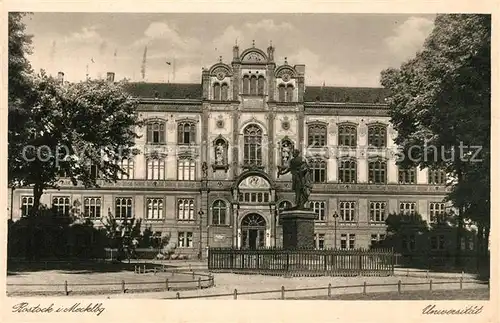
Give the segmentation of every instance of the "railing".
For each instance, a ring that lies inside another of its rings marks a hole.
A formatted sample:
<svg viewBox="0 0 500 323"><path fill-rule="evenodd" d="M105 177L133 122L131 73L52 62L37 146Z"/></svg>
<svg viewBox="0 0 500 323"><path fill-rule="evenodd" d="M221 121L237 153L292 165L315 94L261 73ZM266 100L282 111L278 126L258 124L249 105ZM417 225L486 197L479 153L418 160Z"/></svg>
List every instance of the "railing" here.
<svg viewBox="0 0 500 323"><path fill-rule="evenodd" d="M220 248L209 248L208 269L213 272L255 273L260 274L296 276L318 276L322 275L337 276L388 276L394 274L394 252L390 249L366 250L365 249L349 250L328 249L324 250L289 250L277 248L248 250L244 249Z"/></svg>
<svg viewBox="0 0 500 323"><path fill-rule="evenodd" d="M448 285L453 284L458 285L460 290L463 290L465 284L478 284L478 282L474 280L464 280L462 279L455 281L433 281L432 279L427 282L412 282L404 283L400 280L396 283L367 284L365 281L363 284L351 285L345 285L333 286L329 283L328 286L299 288L293 289L287 289L283 286L277 290L265 290L245 292L240 292L236 289L234 289L233 293L215 294L197 295L181 296L181 292L177 292L175 297L165 298L168 299L188 299L207 298L232 297L236 300L238 296L264 294L277 294L276 299L286 300L286 293L310 291L326 291L326 295L318 293L314 297L323 296L330 298L333 296L332 291L336 289L356 289L365 296L368 292L368 287L395 287L394 291L401 295L404 291L404 286L428 286L427 290L432 292L435 288L436 285ZM301 299L295 295L295 297L290 297L287 299ZM489 281L487 286L489 290Z"/></svg>

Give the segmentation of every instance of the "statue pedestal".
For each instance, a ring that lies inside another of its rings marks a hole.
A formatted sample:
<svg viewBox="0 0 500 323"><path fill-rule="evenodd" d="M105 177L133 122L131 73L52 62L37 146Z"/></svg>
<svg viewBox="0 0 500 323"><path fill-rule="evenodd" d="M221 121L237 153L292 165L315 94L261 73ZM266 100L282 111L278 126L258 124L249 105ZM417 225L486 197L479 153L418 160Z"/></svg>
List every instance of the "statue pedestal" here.
<svg viewBox="0 0 500 323"><path fill-rule="evenodd" d="M308 210L283 210L280 214L280 218L283 231L283 249L314 249L314 221L317 216L315 212Z"/></svg>

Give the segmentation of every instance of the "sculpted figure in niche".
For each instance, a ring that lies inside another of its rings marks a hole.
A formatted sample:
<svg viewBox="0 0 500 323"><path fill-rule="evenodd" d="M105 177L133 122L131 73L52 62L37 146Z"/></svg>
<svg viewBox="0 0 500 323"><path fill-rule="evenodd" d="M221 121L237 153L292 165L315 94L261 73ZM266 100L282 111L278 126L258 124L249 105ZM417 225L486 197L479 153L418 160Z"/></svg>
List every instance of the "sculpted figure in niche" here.
<svg viewBox="0 0 500 323"><path fill-rule="evenodd" d="M282 144L281 151L281 166L286 167L288 167L289 161L291 157L292 150L292 146L290 142L286 141L285 140Z"/></svg>
<svg viewBox="0 0 500 323"><path fill-rule="evenodd" d="M225 144L220 141L218 141L215 148L215 164L218 165L224 165L225 163Z"/></svg>

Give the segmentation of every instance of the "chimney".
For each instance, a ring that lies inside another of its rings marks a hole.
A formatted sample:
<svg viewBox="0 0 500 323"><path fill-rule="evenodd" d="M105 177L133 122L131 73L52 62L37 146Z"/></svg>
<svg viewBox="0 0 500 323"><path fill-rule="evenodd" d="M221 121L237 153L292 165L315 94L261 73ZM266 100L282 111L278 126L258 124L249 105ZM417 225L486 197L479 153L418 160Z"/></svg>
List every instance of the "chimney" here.
<svg viewBox="0 0 500 323"><path fill-rule="evenodd" d="M115 74L114 72L107 72L107 81L110 82L114 82Z"/></svg>
<svg viewBox="0 0 500 323"><path fill-rule="evenodd" d="M62 72L58 72L58 81L61 83L65 82L64 81L64 73Z"/></svg>

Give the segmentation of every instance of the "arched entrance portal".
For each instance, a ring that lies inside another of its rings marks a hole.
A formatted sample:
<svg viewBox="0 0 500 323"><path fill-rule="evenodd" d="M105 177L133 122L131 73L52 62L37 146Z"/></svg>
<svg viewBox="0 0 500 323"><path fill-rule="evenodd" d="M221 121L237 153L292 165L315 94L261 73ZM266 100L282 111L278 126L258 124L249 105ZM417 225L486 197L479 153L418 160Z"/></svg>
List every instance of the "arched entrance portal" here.
<svg viewBox="0 0 500 323"><path fill-rule="evenodd" d="M247 215L242 219L241 226L242 239L241 244L242 248L256 249L265 246L266 229L266 222L264 218L260 215L256 213L252 213Z"/></svg>

